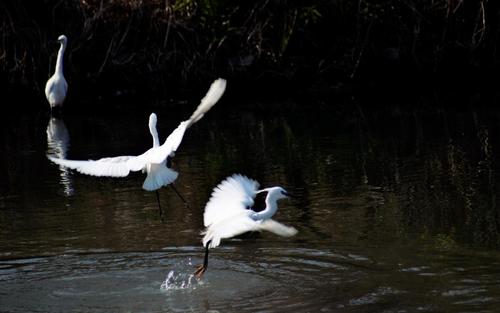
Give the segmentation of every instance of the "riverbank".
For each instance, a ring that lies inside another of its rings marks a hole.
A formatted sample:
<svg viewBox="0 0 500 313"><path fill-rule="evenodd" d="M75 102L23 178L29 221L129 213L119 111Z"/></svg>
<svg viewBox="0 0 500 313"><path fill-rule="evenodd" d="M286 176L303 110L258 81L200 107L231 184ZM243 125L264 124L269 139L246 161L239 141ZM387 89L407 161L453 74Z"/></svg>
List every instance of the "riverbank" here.
<svg viewBox="0 0 500 313"><path fill-rule="evenodd" d="M496 17L500 4L494 1L472 4L461 2L416 1L377 3L373 1L339 1L333 2L313 1L306 4L293 1L260 1L242 4L220 1L107 1L88 0L35 2L27 0L17 1L10 0L0 3L0 13L3 21L2 30L0 81L14 97L19 93L36 97L42 95L45 82L53 70L58 46L55 40L62 32L68 36L69 44L65 57L65 74L70 85L70 97L94 99L108 99L112 98L141 99L145 102L189 96L191 90L201 90L215 77L222 76L231 81L235 91L245 96L286 93L318 97L341 97L354 91L403 92L431 88L459 91L466 87L473 91L492 87L498 80L499 57L497 52L499 25Z"/></svg>

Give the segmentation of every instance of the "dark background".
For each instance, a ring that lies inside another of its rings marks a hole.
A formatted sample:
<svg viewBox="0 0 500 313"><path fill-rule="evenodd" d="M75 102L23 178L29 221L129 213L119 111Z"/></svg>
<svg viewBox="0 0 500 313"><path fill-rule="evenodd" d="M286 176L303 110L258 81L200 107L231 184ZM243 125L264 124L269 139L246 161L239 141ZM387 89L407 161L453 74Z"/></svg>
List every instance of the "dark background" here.
<svg viewBox="0 0 500 313"><path fill-rule="evenodd" d="M482 98L495 96L498 83L499 1L420 0L394 1L359 0L315 1L233 1L215 0L193 1L128 0L114 1L82 0L57 1L5 0L0 3L0 82L6 89L7 99L29 98L33 104L42 97L45 83L53 72L58 46L56 39L61 34L68 36L68 48L65 55L65 75L69 85L69 103L72 98L93 103L104 101L133 106L152 104L169 107L178 97L197 99L215 77L224 77L230 82L227 95L244 99L258 97L291 97L302 100L300 106L320 107L323 100L333 99L342 106L342 99L356 95L363 104L363 98L369 99L372 106L388 102L376 99L416 93L439 93L444 102L457 106L463 97L480 93Z"/></svg>

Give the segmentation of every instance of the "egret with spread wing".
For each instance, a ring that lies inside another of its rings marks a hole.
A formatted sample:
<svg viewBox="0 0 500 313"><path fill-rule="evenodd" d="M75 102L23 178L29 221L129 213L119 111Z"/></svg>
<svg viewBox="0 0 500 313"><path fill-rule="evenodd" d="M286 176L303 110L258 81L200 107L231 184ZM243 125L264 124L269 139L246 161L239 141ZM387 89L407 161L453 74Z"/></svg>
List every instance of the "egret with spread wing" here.
<svg viewBox="0 0 500 313"><path fill-rule="evenodd" d="M150 191L156 191L160 214L162 215L161 205L159 200L158 189L164 186L172 184L179 174L167 166L169 158L173 157L183 138L185 132L191 125L200 120L207 111L218 101L225 91L226 83L225 79L217 79L212 84L207 93L195 111L188 120L181 122L177 128L170 134L164 143L160 145L156 127L157 119L155 112L151 114L149 120L149 126L151 134L153 138L153 147L148 150L144 153L138 156L122 156L85 161L83 160L70 160L48 156L51 161L55 163L75 170L84 174L95 176L126 177L131 171L142 171L148 173L143 185L143 189Z"/></svg>
<svg viewBox="0 0 500 313"><path fill-rule="evenodd" d="M287 237L295 235L298 231L293 227L286 226L271 219L278 209L277 200L290 196L284 188L280 187L274 187L258 190L259 185L258 182L240 174L234 174L221 182L213 191L211 197L205 207L204 216L204 224L206 228L202 233L204 236L202 241L205 248L205 252L204 263L198 267L194 274L200 279L208 267L208 258L209 248L214 248L220 245L221 239L234 237L249 231L260 231L264 230L272 232L278 235ZM263 211L257 212L251 209L254 204L255 195L261 192L268 192L265 200L266 206Z"/></svg>
<svg viewBox="0 0 500 313"><path fill-rule="evenodd" d="M49 79L46 84L45 89L45 93L47 100L50 104L51 112L55 109L60 109L66 97L68 85L64 76L63 71L63 59L67 44L67 38L65 35L61 35L57 38L60 45L57 57L55 72Z"/></svg>

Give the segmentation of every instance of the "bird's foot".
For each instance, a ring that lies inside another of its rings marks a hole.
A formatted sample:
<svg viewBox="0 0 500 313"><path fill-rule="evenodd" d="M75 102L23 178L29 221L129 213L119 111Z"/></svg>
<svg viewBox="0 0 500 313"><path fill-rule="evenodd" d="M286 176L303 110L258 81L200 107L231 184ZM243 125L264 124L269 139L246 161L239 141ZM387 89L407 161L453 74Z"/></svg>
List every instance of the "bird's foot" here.
<svg viewBox="0 0 500 313"><path fill-rule="evenodd" d="M197 268L195 272L194 271L194 276L198 279L202 278L202 277L205 272L207 268L204 264L200 264Z"/></svg>

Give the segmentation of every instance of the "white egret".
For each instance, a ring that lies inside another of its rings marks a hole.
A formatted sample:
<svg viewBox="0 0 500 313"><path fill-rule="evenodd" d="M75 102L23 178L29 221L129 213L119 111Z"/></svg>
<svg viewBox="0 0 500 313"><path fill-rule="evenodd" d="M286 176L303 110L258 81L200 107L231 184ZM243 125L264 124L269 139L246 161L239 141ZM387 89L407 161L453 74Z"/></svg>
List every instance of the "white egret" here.
<svg viewBox="0 0 500 313"><path fill-rule="evenodd" d="M251 231L260 231L264 230L272 232L278 235L287 237L295 235L298 231L293 227L286 226L271 219L278 209L277 201L290 196L285 189L279 186L257 190L259 186L258 182L240 174L234 174L224 180L214 189L208 202L205 207L204 216L204 224L206 228L202 233L204 236L202 241L205 249L204 263L198 267L194 274L198 278L202 277L208 266L208 258L209 248L214 248L220 245L221 239L230 238ZM266 205L265 209L259 212L252 210L256 194L261 192L268 192L265 201Z"/></svg>
<svg viewBox="0 0 500 313"><path fill-rule="evenodd" d="M143 184L143 189L156 192L160 213L162 215L161 205L159 200L158 189L164 186L171 184L177 178L178 173L168 167L169 158L174 156L175 152L182 141L186 129L196 122L200 120L207 111L218 101L225 91L226 85L226 80L219 78L213 82L204 98L189 119L182 122L179 125L168 137L162 145L160 145L156 127L157 119L155 112L151 114L149 120L149 127L153 140L153 147L148 150L144 153L138 156L122 156L98 159L99 160L70 160L48 156L51 161L57 164L65 166L84 174L96 176L125 177L132 171L139 171L146 172L147 176Z"/></svg>
<svg viewBox="0 0 500 313"><path fill-rule="evenodd" d="M67 37L64 35L60 35L58 38L58 42L60 43L60 47L58 52L55 70L55 72L52 77L50 77L46 84L45 89L45 94L48 101L50 105L51 111L57 108L61 107L66 97L68 86L65 78L63 72L63 60L64 54L67 44Z"/></svg>

